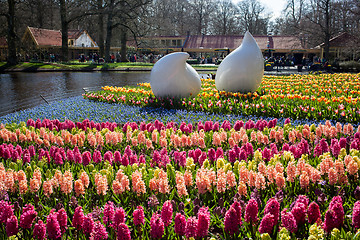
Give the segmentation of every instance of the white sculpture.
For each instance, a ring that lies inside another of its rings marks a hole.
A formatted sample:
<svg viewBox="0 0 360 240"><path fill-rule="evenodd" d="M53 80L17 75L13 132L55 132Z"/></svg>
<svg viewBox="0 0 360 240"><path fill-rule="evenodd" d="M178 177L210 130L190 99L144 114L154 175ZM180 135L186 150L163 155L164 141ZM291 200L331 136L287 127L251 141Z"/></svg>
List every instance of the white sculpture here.
<svg viewBox="0 0 360 240"><path fill-rule="evenodd" d="M150 81L151 88L153 92L156 97L163 97L167 96L172 97L183 97L196 96L200 92L201 86L201 82L200 77L197 73L195 69L185 62L189 56L189 54L184 52L175 52L167 55L160 59L153 67L151 72Z"/></svg>
<svg viewBox="0 0 360 240"><path fill-rule="evenodd" d="M259 86L261 82L263 76L264 70L264 62L262 53L255 40L247 30L241 45L227 56L221 63L218 68L215 79L216 88L221 91L234 92L243 92L241 93L251 92L255 91Z"/></svg>

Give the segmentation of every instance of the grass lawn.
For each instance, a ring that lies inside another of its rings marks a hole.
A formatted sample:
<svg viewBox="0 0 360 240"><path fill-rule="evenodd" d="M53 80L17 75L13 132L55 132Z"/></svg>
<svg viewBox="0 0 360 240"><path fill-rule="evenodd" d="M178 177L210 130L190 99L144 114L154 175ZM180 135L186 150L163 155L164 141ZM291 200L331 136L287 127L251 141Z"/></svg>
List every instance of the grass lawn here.
<svg viewBox="0 0 360 240"><path fill-rule="evenodd" d="M105 63L100 64L89 62L82 63L75 61L71 61L67 63L59 63L25 62L10 66L5 63L7 62L0 62L0 71L13 71L17 70L28 71L33 71L56 70L67 70L84 71L107 70L118 70L137 69L137 70L141 69L148 70L152 68L154 64L141 62ZM207 69L212 70L212 69L216 70L218 66L211 66L195 65L191 65L196 69Z"/></svg>

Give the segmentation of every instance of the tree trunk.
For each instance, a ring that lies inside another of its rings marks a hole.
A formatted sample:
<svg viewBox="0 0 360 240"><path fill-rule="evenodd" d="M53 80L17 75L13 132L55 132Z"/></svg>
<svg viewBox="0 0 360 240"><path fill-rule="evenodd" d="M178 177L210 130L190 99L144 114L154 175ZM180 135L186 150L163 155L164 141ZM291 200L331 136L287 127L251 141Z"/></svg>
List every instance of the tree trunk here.
<svg viewBox="0 0 360 240"><path fill-rule="evenodd" d="M68 25L67 18L66 5L65 0L60 0L60 12L61 22L62 40L61 55L62 53L61 59L63 62L67 62L68 60Z"/></svg>
<svg viewBox="0 0 360 240"><path fill-rule="evenodd" d="M98 16L98 20L99 34L98 38L99 54L102 59L104 56L104 21L103 16L103 0L98 0L97 2L98 6L97 7L100 12Z"/></svg>
<svg viewBox="0 0 360 240"><path fill-rule="evenodd" d="M110 49L111 45L112 33L113 25L112 27L113 17L113 12L114 0L111 0L109 5L108 8L108 13L107 26L107 30L105 48L105 60L106 62L110 62Z"/></svg>
<svg viewBox="0 0 360 240"><path fill-rule="evenodd" d="M329 10L330 6L330 0L326 0L325 5L325 29L324 34L325 32L325 36L324 41L325 39L324 46L324 58L328 61L329 61L330 43L330 36L331 38L330 30L330 15Z"/></svg>
<svg viewBox="0 0 360 240"><path fill-rule="evenodd" d="M11 65L13 65L17 64L17 60L16 43L15 23L15 0L8 0L8 8L9 6L7 19L8 21L8 34L7 38L8 50L8 54L7 63Z"/></svg>
<svg viewBox="0 0 360 240"><path fill-rule="evenodd" d="M126 46L127 40L127 29L126 27L122 27L121 32L121 62L128 62L129 60L127 58L127 44Z"/></svg>
<svg viewBox="0 0 360 240"><path fill-rule="evenodd" d="M39 28L43 28L44 26L44 7L41 0L37 0L36 5L37 5L36 9L37 7L37 25Z"/></svg>

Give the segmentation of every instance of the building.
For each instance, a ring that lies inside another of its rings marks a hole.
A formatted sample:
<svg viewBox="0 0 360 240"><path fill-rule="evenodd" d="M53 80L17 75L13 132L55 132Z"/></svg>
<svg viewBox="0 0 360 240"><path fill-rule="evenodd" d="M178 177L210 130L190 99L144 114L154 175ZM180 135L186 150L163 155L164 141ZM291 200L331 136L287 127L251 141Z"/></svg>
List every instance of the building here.
<svg viewBox="0 0 360 240"><path fill-rule="evenodd" d="M31 58L37 58L40 60L47 60L50 54L60 54L62 43L62 34L60 30L55 30L43 29L39 28L27 27L22 39L23 53ZM94 52L98 52L98 47L96 43L85 30L68 30L68 36L69 58L74 60L78 55L83 54L88 55Z"/></svg>
<svg viewBox="0 0 360 240"><path fill-rule="evenodd" d="M358 60L360 57L360 39L357 37L348 33L344 32L330 39L329 44L329 58L332 60L336 59L344 61L345 60ZM322 59L324 55L324 50L325 44L323 43L316 47L319 51L320 49L321 53L320 55Z"/></svg>
<svg viewBox="0 0 360 240"><path fill-rule="evenodd" d="M188 52L193 57L212 56L223 57L241 45L244 35L189 35L187 36L157 36L144 38L140 39L139 44L136 46L134 42L129 42L130 46L137 47L137 51L148 52L154 52L163 54L180 51ZM265 56L280 56L295 55L301 58L304 56L309 57L320 54L320 49L309 48L300 38L292 36L253 36Z"/></svg>

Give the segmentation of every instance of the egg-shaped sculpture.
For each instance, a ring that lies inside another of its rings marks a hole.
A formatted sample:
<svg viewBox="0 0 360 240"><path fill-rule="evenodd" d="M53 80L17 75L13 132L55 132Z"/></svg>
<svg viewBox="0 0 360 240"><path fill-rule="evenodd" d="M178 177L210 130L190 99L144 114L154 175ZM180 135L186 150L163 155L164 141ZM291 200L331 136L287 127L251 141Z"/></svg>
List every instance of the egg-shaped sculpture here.
<svg viewBox="0 0 360 240"><path fill-rule="evenodd" d="M154 65L151 72L150 81L151 88L153 92L156 97L183 97L196 96L200 92L201 86L201 82L200 77L194 68L185 62L189 58L189 54L184 52L175 52L177 53L172 53L165 56L158 61Z"/></svg>
<svg viewBox="0 0 360 240"><path fill-rule="evenodd" d="M264 62L262 53L260 49L255 40L249 32L246 32L243 40L241 45L227 56L221 63L218 68L215 79L216 88L220 91L235 92L239 92L243 93L252 92L256 90L259 86L261 82L264 72Z"/></svg>

